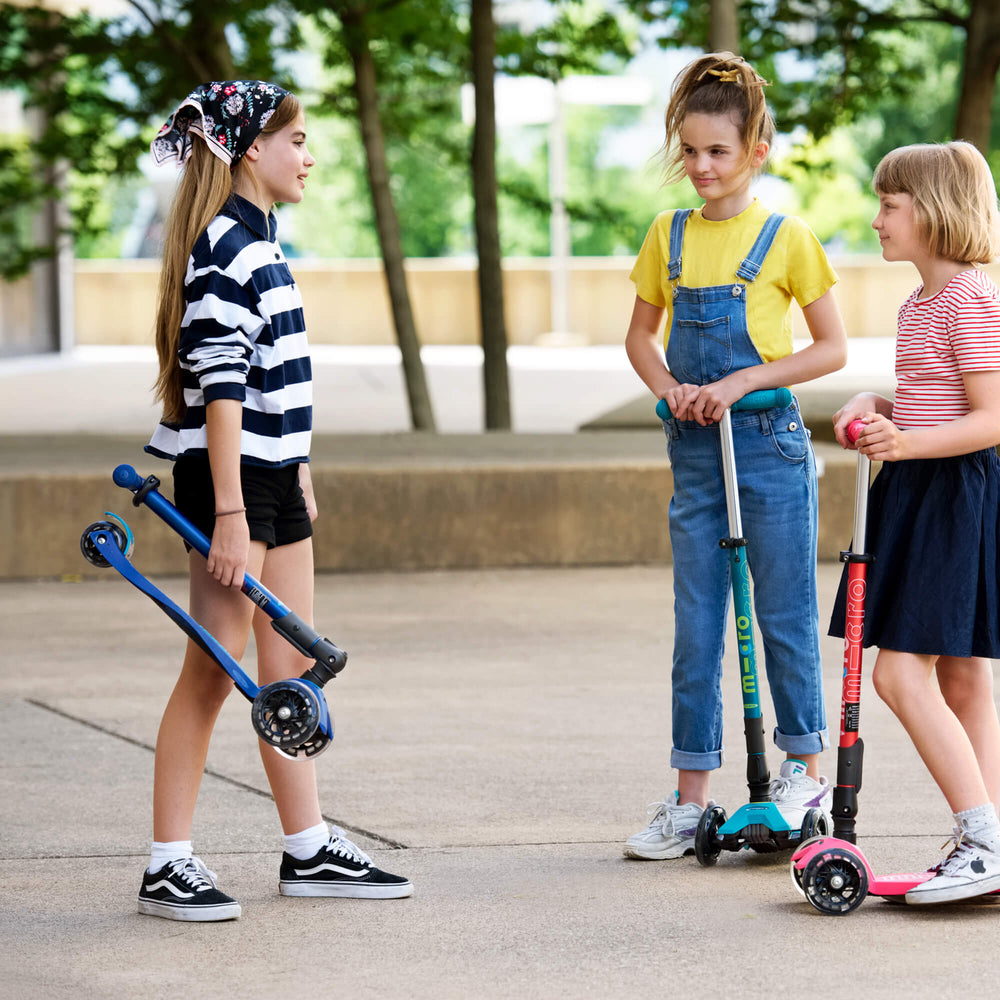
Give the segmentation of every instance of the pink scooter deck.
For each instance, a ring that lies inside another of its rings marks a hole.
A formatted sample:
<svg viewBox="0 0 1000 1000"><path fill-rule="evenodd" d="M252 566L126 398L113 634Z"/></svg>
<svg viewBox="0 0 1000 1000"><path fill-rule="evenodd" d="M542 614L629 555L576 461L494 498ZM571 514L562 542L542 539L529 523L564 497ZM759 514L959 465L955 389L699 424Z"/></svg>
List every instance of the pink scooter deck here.
<svg viewBox="0 0 1000 1000"><path fill-rule="evenodd" d="M874 895L902 902L906 892L930 878L931 872L913 873L898 873L876 876L872 870L864 855L857 846L833 837L818 837L802 845L793 855L791 861L794 868L801 872L808 862L816 855L832 849L846 850L865 867L868 877L867 895Z"/></svg>
<svg viewBox="0 0 1000 1000"><path fill-rule="evenodd" d="M932 873L925 872L921 873L899 873L870 878L868 891L870 895L876 895L886 898L903 897L906 892L930 879Z"/></svg>
<svg viewBox="0 0 1000 1000"><path fill-rule="evenodd" d="M802 845L792 856L791 864L800 872L815 855L831 849L844 849L848 851L864 865L868 875L867 895L875 895L887 900L901 903L905 903L905 894L911 889L929 880L934 872L927 871L916 873L897 873L875 876L863 853L856 846L832 837L818 837ZM1000 889L983 895L1000 896Z"/></svg>

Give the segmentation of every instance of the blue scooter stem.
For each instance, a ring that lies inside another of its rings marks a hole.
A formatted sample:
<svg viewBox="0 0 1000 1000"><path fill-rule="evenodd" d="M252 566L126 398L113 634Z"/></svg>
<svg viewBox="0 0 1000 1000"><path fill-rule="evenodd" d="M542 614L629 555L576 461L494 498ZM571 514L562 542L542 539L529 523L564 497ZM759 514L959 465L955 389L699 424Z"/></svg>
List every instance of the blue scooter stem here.
<svg viewBox="0 0 1000 1000"><path fill-rule="evenodd" d="M328 639L321 636L310 626L281 602L251 575L246 573L241 589L271 620L272 627L304 655L314 660L316 664L302 676L321 688L346 666L347 654ZM203 556L208 557L211 541L204 533L158 492L159 481L154 475L144 479L128 464L116 466L112 477L115 484L133 492L133 505L145 504Z"/></svg>

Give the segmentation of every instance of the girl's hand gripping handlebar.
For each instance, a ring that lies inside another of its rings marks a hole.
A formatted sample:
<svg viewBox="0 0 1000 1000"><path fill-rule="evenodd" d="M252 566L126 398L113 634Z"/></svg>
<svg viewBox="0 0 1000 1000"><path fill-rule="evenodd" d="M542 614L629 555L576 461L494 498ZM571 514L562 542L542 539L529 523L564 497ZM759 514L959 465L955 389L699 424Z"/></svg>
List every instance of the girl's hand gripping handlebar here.
<svg viewBox="0 0 1000 1000"><path fill-rule="evenodd" d="M788 406L792 400L792 392L787 388L777 388L779 389L760 390L749 393L738 400L729 408L733 411L758 411L780 406ZM672 417L669 407L664 399L659 399L656 405L656 414L662 420L666 420Z"/></svg>

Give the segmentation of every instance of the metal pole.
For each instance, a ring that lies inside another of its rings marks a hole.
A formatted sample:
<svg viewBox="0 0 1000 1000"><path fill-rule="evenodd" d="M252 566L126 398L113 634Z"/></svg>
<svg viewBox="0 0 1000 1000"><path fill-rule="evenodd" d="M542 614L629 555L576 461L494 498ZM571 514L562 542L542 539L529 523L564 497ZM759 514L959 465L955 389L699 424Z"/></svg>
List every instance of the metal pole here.
<svg viewBox="0 0 1000 1000"><path fill-rule="evenodd" d="M728 407L724 413L719 426L724 481L725 486L730 539L742 539L742 531L737 478L731 422L731 413Z"/></svg>
<svg viewBox="0 0 1000 1000"><path fill-rule="evenodd" d="M570 239L569 220L566 208L568 153L563 104L560 92L560 82L553 84L553 114L549 129L549 189L551 205L550 226L550 260L551 332L559 334L569 332L568 283L568 266L570 251Z"/></svg>

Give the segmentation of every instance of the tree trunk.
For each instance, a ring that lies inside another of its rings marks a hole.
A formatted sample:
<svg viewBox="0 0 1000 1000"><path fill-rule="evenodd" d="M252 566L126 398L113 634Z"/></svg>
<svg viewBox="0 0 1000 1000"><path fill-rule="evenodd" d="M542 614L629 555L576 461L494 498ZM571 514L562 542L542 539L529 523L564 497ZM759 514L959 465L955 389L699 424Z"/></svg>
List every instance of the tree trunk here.
<svg viewBox="0 0 1000 1000"><path fill-rule="evenodd" d="M989 152L993 100L997 73L1000 68L1000 7L995 0L973 0L966 28L966 45L961 88L953 137L971 142L985 155Z"/></svg>
<svg viewBox="0 0 1000 1000"><path fill-rule="evenodd" d="M739 0L709 0L709 50L714 52L729 51L735 54L740 54L740 36L737 10Z"/></svg>
<svg viewBox="0 0 1000 1000"><path fill-rule="evenodd" d="M215 13L207 14L193 8L191 31L182 51L198 82L233 79L236 75L232 52L225 34L226 24L220 22Z"/></svg>
<svg viewBox="0 0 1000 1000"><path fill-rule="evenodd" d="M507 333L505 323L497 200L495 157L496 136L494 86L495 30L491 0L472 0L471 18L472 77L475 90L475 121L471 162L476 236L477 240L481 335L484 358L485 425L487 430L511 429L511 418L507 354Z"/></svg>
<svg viewBox="0 0 1000 1000"><path fill-rule="evenodd" d="M375 68L367 40L360 31L350 31L346 34L354 72L354 89L358 104L358 112L379 241L398 343L401 351L403 369L413 429L436 431L433 412L420 353L420 347L406 282L399 224L390 188L384 138L379 112Z"/></svg>

